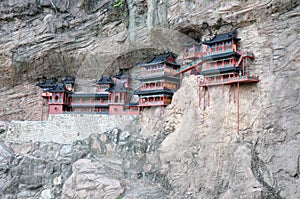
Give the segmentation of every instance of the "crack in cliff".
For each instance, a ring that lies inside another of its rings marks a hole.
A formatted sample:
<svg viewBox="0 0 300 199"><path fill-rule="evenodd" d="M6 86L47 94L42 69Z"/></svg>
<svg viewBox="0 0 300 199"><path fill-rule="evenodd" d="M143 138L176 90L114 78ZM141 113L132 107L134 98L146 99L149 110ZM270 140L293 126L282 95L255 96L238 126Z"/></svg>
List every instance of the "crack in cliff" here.
<svg viewBox="0 0 300 199"><path fill-rule="evenodd" d="M275 183L274 185L270 185L266 182L264 178L264 174L265 172L269 172L267 167L265 163L261 160L259 158L255 149L252 149L252 155L251 168L254 175L258 181L258 182L262 184L264 189L265 189L262 194L263 198L269 199L267 198L273 199L282 198L280 195L280 190L278 190L276 183L276 181L273 182Z"/></svg>

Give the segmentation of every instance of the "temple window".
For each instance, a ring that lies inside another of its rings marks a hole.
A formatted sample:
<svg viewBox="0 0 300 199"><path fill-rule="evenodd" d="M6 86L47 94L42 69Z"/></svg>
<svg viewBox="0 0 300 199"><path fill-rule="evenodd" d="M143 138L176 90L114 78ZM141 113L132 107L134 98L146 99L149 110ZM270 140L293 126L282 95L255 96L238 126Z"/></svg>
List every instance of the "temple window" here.
<svg viewBox="0 0 300 199"><path fill-rule="evenodd" d="M59 99L59 94L56 94L55 97L55 98L56 103Z"/></svg>

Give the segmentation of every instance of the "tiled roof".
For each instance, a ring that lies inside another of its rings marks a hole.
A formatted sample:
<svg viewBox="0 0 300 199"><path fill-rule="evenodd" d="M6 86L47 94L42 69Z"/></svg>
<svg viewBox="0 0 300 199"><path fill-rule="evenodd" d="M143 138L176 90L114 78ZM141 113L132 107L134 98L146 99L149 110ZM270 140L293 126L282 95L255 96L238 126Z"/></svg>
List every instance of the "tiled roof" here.
<svg viewBox="0 0 300 199"><path fill-rule="evenodd" d="M214 54L208 55L201 58L204 61L215 60L224 58L233 56L237 58L241 56L241 55L236 52L223 52L225 53Z"/></svg>
<svg viewBox="0 0 300 199"><path fill-rule="evenodd" d="M106 90L109 92L128 92L131 90L129 88L125 88L125 87L124 83L118 83L114 85L115 86Z"/></svg>
<svg viewBox="0 0 300 199"><path fill-rule="evenodd" d="M237 30L236 30L226 33L216 35L215 37L209 40L206 40L201 43L208 45L209 45L220 42L230 40L233 38L236 40L240 40L240 39L235 37L237 37Z"/></svg>
<svg viewBox="0 0 300 199"><path fill-rule="evenodd" d="M66 88L65 90L65 85L61 83L57 83L59 84L56 84L54 88L49 89L49 92L53 93L54 92L62 93L63 92L67 92Z"/></svg>
<svg viewBox="0 0 300 199"><path fill-rule="evenodd" d="M45 79L47 80L43 80L45 81L37 84L35 85L38 86L41 88L45 88L48 89L52 88L56 86L56 82L52 79Z"/></svg>
<svg viewBox="0 0 300 199"><path fill-rule="evenodd" d="M75 78L73 77L67 77L61 81L65 84L74 84L75 82Z"/></svg>
<svg viewBox="0 0 300 199"><path fill-rule="evenodd" d="M107 75L101 77L101 79L96 83L99 84L114 84L114 82L110 76L105 76Z"/></svg>
<svg viewBox="0 0 300 199"><path fill-rule="evenodd" d="M133 93L136 95L140 95L138 96L143 95L141 96L148 95L152 95L156 94L154 95L163 94L173 95L174 93L174 91L167 89L161 89L159 90L152 90L136 91Z"/></svg>
<svg viewBox="0 0 300 199"><path fill-rule="evenodd" d="M116 75L112 76L118 79L122 79L127 78L129 77L129 73L128 75L129 71L128 69L120 69L120 72Z"/></svg>
<svg viewBox="0 0 300 199"><path fill-rule="evenodd" d="M75 93L70 96L73 98L94 98L92 99L101 98L108 98L108 94L96 93Z"/></svg>
<svg viewBox="0 0 300 199"><path fill-rule="evenodd" d="M175 62L168 62L168 58L171 56L173 56L174 60L175 58L175 57L173 53L165 53L167 54L162 54L154 57L150 62L138 64L138 66L148 66L157 64L166 63L170 65L177 66L179 67L181 65L179 65Z"/></svg>

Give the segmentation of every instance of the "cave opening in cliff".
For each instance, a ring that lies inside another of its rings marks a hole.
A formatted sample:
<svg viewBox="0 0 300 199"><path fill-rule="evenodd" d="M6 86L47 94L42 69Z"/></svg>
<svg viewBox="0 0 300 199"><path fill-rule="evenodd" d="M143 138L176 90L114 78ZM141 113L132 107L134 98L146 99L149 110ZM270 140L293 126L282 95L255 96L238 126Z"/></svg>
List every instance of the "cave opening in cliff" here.
<svg viewBox="0 0 300 199"><path fill-rule="evenodd" d="M104 72L108 74L113 74L117 72L121 69L131 69L137 65L138 63L147 62L151 60L154 56L160 54L160 53L164 53L163 50L154 48L140 48L142 49L138 49L125 52L120 55L113 60L110 66L111 67L107 67L107 71Z"/></svg>
<svg viewBox="0 0 300 199"><path fill-rule="evenodd" d="M193 39L197 42L201 42L202 34L202 29L200 27L196 26L190 26L182 28L178 31Z"/></svg>

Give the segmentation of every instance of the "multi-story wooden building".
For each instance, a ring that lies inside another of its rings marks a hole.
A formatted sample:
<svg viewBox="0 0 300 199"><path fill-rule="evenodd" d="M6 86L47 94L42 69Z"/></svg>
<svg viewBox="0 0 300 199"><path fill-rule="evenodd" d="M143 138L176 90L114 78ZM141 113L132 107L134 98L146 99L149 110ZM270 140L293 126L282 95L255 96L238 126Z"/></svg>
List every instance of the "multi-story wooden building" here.
<svg viewBox="0 0 300 199"><path fill-rule="evenodd" d="M35 85L41 87L42 89L41 93L42 99L42 109L41 120L47 120L49 114L61 114L66 111L70 111L70 106L69 108L70 102L69 97L74 87L74 79L70 78L66 78L65 80L62 80L62 83L57 83L55 80L51 79L47 79L44 81Z"/></svg>
<svg viewBox="0 0 300 199"><path fill-rule="evenodd" d="M71 94L71 102L70 106L72 112L91 112L107 114L109 111L109 104L108 106L109 100L109 94L110 94L107 90L113 87L114 83L111 77L107 76L102 76L100 80L97 83L97 92L95 93L76 93L76 92Z"/></svg>
<svg viewBox="0 0 300 199"><path fill-rule="evenodd" d="M112 86L109 90L108 88L109 96L109 114L116 115L138 115L140 112L140 108L139 108L137 103L132 103L131 100L133 93L129 71L126 69L121 69L119 74L118 74L114 76L113 77L115 83L113 88Z"/></svg>
<svg viewBox="0 0 300 199"><path fill-rule="evenodd" d="M172 97L174 93L179 87L180 81L179 77L175 76L180 66L175 61L175 55L171 53L155 56L149 63L144 63L137 65L142 68L140 77L136 78L141 82L141 88L139 91L135 91L135 94L139 96L139 101L138 106L142 107L161 106L165 106L171 103Z"/></svg>
<svg viewBox="0 0 300 199"><path fill-rule="evenodd" d="M258 76L250 74L249 69L249 62L254 59L254 55L252 51L247 51L243 52L239 51L239 42L241 39L237 37L237 31L233 31L231 32L218 35L210 40L206 40L201 43L205 45L205 50L206 56L202 56L202 67L198 74L204 76L203 80L200 84L200 86L204 86L221 85L235 83L247 83L254 82L254 83L259 81Z"/></svg>
<svg viewBox="0 0 300 199"><path fill-rule="evenodd" d="M122 70L119 74L112 77L108 76L102 76L100 80L97 83L97 91L94 93L83 93L75 92L75 79L71 78L67 78L59 82L49 79L36 85L43 89L41 95L43 99L43 103L41 120L47 120L49 114L78 113L110 114L131 115L138 115L140 111L140 108L137 103L131 103L131 97L133 94L133 90L129 86L129 75Z"/></svg>

